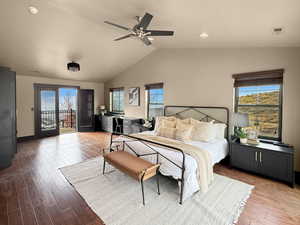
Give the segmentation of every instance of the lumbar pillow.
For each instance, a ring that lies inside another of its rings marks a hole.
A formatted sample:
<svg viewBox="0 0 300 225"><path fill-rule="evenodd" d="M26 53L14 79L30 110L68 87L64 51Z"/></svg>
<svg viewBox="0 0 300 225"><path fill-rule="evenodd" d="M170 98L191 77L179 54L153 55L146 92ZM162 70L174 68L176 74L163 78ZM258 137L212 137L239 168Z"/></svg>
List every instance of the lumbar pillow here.
<svg viewBox="0 0 300 225"><path fill-rule="evenodd" d="M216 139L224 139L225 137L225 133L227 125L223 123L215 123L214 126L216 130Z"/></svg>

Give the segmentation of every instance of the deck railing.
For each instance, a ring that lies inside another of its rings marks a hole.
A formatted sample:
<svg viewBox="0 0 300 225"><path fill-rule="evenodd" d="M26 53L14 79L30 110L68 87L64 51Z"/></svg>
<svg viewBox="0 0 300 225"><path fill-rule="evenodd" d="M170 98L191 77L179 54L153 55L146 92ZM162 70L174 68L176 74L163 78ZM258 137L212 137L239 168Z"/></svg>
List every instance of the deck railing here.
<svg viewBox="0 0 300 225"><path fill-rule="evenodd" d="M76 110L71 109L69 110L59 110L59 127L62 128L76 128ZM55 128L56 126L56 111L54 110L42 110L41 113L41 119L42 127L45 128Z"/></svg>

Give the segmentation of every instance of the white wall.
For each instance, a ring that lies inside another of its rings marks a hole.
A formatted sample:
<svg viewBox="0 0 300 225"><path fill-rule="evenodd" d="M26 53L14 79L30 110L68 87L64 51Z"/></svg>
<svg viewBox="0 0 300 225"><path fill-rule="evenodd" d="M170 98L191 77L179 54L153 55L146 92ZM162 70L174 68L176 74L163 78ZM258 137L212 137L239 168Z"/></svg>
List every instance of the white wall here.
<svg viewBox="0 0 300 225"><path fill-rule="evenodd" d="M300 110L300 48L247 48L243 49L160 49L145 58L137 64L105 84L106 96L106 104L108 104L108 90L112 87L125 87L125 92L130 87L141 87L141 107L128 106L128 96L126 93L125 102L125 113L129 116L145 117L144 84L160 82L164 82L165 96L165 104L178 105L192 105L223 106L228 107L232 112L233 108L233 83L232 74L238 73L285 68L283 91L283 141L295 146L297 156L295 161L300 172L300 140L299 136L300 132L300 118L299 114Z"/></svg>
<svg viewBox="0 0 300 225"><path fill-rule="evenodd" d="M94 89L95 93L94 92L95 99L94 104L96 110L96 106L104 104L104 84L102 83L83 82L79 81L74 81L58 79L54 79L38 77L27 76L19 75L17 73L16 80L16 85L17 107L17 132L18 132L17 136L21 137L34 135L34 111L31 109L34 108L34 86L33 88L34 83L49 84L64 85L68 85L79 86L83 89Z"/></svg>

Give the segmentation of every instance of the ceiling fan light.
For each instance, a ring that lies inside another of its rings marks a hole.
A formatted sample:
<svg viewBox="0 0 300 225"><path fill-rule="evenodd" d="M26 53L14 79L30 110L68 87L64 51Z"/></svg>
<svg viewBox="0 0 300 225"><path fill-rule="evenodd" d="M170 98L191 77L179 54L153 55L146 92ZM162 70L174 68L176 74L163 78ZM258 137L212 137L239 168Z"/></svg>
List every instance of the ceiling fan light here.
<svg viewBox="0 0 300 225"><path fill-rule="evenodd" d="M67 64L67 67L68 71L75 72L81 71L80 70L80 65L79 64L74 62L71 62Z"/></svg>

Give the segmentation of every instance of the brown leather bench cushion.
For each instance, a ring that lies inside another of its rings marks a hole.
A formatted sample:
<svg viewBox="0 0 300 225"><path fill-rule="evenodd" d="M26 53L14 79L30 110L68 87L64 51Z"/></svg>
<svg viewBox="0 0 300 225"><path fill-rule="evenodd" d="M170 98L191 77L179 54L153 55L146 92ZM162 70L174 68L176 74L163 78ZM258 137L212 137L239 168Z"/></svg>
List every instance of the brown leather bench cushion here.
<svg viewBox="0 0 300 225"><path fill-rule="evenodd" d="M116 168L129 175L135 179L139 180L141 179L141 175L143 171L155 165L143 159L137 157L127 152L123 151L113 151L115 152L111 152L104 155L105 160Z"/></svg>

